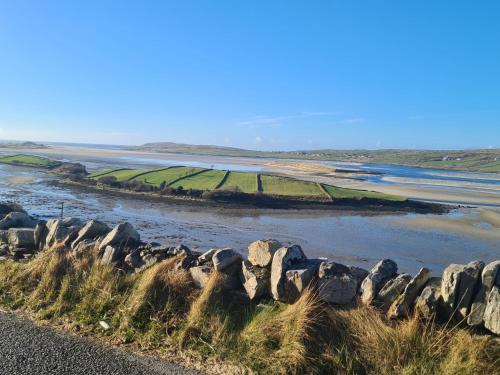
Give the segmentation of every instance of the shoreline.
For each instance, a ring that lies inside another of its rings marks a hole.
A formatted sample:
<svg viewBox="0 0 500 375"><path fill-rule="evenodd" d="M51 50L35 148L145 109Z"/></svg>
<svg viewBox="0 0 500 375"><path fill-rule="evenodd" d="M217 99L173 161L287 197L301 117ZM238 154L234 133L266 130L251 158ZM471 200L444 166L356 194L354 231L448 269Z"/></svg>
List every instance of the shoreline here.
<svg viewBox="0 0 500 375"><path fill-rule="evenodd" d="M350 211L360 213L412 213L435 214L444 214L457 207L456 206L433 203L429 203L412 200L398 201L387 201L369 198L364 198L360 200L352 199L346 199L330 201L312 201L282 198L274 196L252 197L244 200L232 199L207 199L184 196L166 195L161 195L156 193L138 192L117 188L90 185L82 182L78 182L65 179L55 183L77 187L91 191L123 197L135 197L153 201L174 202L198 207L202 206L211 207L217 207L233 209L250 208L257 210L281 210L285 211L292 210L331 211Z"/></svg>

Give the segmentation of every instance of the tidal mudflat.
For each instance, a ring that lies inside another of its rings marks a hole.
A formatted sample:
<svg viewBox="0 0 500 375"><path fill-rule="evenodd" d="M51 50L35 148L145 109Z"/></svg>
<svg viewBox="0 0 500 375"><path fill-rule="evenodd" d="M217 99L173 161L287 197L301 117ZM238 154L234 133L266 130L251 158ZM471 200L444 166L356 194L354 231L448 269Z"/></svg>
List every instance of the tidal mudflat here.
<svg viewBox="0 0 500 375"><path fill-rule="evenodd" d="M439 272L450 263L466 263L474 258L489 261L500 258L500 248L497 236L498 228L487 218L498 211L494 208L460 208L446 215L387 214L381 215L356 212L333 212L241 209L202 207L103 194L57 184L50 174L34 169L2 165L0 169L0 195L3 200L15 200L30 212L42 218L57 217L60 213L60 204L64 201L64 216L75 216L85 219L99 219L111 224L123 221L129 221L140 230L145 240L157 240L164 243L184 243L188 246L202 250L212 247L230 246L242 252L251 241L263 238L276 238L283 242L298 243L312 256L320 256L368 268L379 259L388 257L397 261L403 271L414 272L424 264ZM418 222L455 220L456 217L470 217L472 221L460 223L462 228L468 225L482 230L473 232L443 225L422 225Z"/></svg>

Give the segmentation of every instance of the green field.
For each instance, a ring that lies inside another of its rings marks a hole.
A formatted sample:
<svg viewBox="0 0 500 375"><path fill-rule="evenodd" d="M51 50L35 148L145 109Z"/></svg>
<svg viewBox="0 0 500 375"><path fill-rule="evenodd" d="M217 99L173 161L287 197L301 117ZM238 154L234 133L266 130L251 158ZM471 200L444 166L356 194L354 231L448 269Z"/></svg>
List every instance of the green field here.
<svg viewBox="0 0 500 375"><path fill-rule="evenodd" d="M225 182L220 189L225 189L229 190L236 187L240 191L246 193L257 193L257 175L254 173L234 172L230 172Z"/></svg>
<svg viewBox="0 0 500 375"><path fill-rule="evenodd" d="M183 189L211 190L214 190L220 182L223 177L224 177L225 171L221 170L212 170L206 170L200 173L193 176L189 176L178 181L172 184L171 187L176 188L182 186Z"/></svg>
<svg viewBox="0 0 500 375"><path fill-rule="evenodd" d="M53 167L60 165L60 162L59 162L43 157L27 155L13 155L9 156L0 156L0 163L25 166L42 167L48 168Z"/></svg>
<svg viewBox="0 0 500 375"><path fill-rule="evenodd" d="M128 169L119 169L121 170L116 170L96 175L94 178L111 177L115 177L117 181L122 182L131 180L136 176L139 174L143 173L144 171Z"/></svg>
<svg viewBox="0 0 500 375"><path fill-rule="evenodd" d="M324 197L325 195L316 183L309 182L278 176L262 175L261 178L263 192L271 195L294 196L315 196Z"/></svg>
<svg viewBox="0 0 500 375"><path fill-rule="evenodd" d="M182 187L184 191L189 189L198 190L232 190L236 187L238 191L254 195L258 190L256 173L248 172L229 172L225 180L223 181L226 171L193 167L174 166L166 168L151 170L143 170L121 169L96 172L88 177L96 181L103 177L114 176L118 182L131 181L139 181L159 188L162 183L173 188ZM274 175L260 175L262 193L277 196L315 198L352 199L370 198L394 201L405 201L404 197L396 196L370 191L343 188L285 177ZM222 186L218 186L223 182Z"/></svg>
<svg viewBox="0 0 500 375"><path fill-rule="evenodd" d="M138 176L133 180L144 182L156 186L160 186L161 183L164 182L168 185L176 180L192 174L199 172L203 170L203 168L189 167L171 167L167 169L151 171L151 172Z"/></svg>
<svg viewBox="0 0 500 375"><path fill-rule="evenodd" d="M381 199L395 201L403 201L407 198L401 196L391 195L377 192L344 188L337 187L323 184L323 186L333 199L355 199L366 198Z"/></svg>

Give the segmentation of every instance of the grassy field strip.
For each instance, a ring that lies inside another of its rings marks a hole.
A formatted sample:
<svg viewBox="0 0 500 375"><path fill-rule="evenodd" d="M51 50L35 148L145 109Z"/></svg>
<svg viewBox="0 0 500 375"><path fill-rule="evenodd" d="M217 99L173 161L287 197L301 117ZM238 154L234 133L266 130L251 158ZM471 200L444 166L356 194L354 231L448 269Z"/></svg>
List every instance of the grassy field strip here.
<svg viewBox="0 0 500 375"><path fill-rule="evenodd" d="M96 178L101 177L112 174L112 173L125 170L132 170L128 168L118 168L120 169L108 170L103 170L97 171L89 175L88 178Z"/></svg>
<svg viewBox="0 0 500 375"><path fill-rule="evenodd" d="M278 176L262 175L261 177L263 192L264 194L288 196L323 196L323 193L316 183L299 180Z"/></svg>
<svg viewBox="0 0 500 375"><path fill-rule="evenodd" d="M199 168L199 170L189 174L187 174L176 179L167 184L167 186L174 187L175 184L177 184L177 182L184 180L182 179L193 177L210 169L207 169Z"/></svg>
<svg viewBox="0 0 500 375"><path fill-rule="evenodd" d="M329 185L323 185L326 190L331 196L334 200L337 199L359 199L363 198L382 199L394 201L404 201L406 198L399 196L370 191L342 188Z"/></svg>
<svg viewBox="0 0 500 375"><path fill-rule="evenodd" d="M152 173L159 172L173 168L176 168L176 166L171 166L167 167L153 170L146 170L141 173L138 174L129 180L136 179L141 176L144 175Z"/></svg>
<svg viewBox="0 0 500 375"><path fill-rule="evenodd" d="M39 167L49 167L59 165L60 163L49 159L44 157L27 155L23 155L14 155L4 156L0 157L0 162L6 164L21 165Z"/></svg>
<svg viewBox="0 0 500 375"><path fill-rule="evenodd" d="M230 171L226 171L224 175L220 181L215 188L216 189L218 189L222 187L227 179L231 172Z"/></svg>
<svg viewBox="0 0 500 375"><path fill-rule="evenodd" d="M230 172L225 182L221 188L229 190L235 188L242 192L252 194L258 192L257 185L256 174L252 173L238 172Z"/></svg>
<svg viewBox="0 0 500 375"><path fill-rule="evenodd" d="M131 180L136 176L143 173L145 171L139 170L135 170L131 169L127 170L126 169L124 170L120 170L101 177L112 176L116 178L118 182L123 182Z"/></svg>
<svg viewBox="0 0 500 375"><path fill-rule="evenodd" d="M333 201L333 197L331 195L324 186L323 184L319 183L317 183L318 188L320 189L327 198Z"/></svg>
<svg viewBox="0 0 500 375"><path fill-rule="evenodd" d="M214 190L224 175L226 171L212 169L208 169L185 177L181 179L176 182L169 185L174 188L182 187L184 189L211 190Z"/></svg>
<svg viewBox="0 0 500 375"><path fill-rule="evenodd" d="M169 186L174 183L178 180L191 175L194 173L198 173L206 169L195 167L184 167L180 166L158 171L149 171L149 173L144 173L134 179L134 180L143 182L152 185L156 186L160 186L164 181L167 186Z"/></svg>

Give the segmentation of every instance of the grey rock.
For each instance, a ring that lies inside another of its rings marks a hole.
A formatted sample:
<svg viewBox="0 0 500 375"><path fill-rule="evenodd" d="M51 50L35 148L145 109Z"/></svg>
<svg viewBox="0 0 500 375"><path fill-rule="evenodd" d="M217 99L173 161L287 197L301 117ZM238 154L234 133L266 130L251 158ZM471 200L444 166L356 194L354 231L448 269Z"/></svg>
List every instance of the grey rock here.
<svg viewBox="0 0 500 375"><path fill-rule="evenodd" d="M0 230L7 230L11 228L35 228L37 221L33 219L27 214L23 212L11 212L4 217L0 222Z"/></svg>
<svg viewBox="0 0 500 375"><path fill-rule="evenodd" d="M193 282L196 287L201 289L205 287L210 277L212 272L212 268L208 265L201 265L203 266L199 266L191 267L189 270L191 277L193 280Z"/></svg>
<svg viewBox="0 0 500 375"><path fill-rule="evenodd" d="M89 221L79 230L75 239L71 244L71 247L74 248L81 241L87 239L94 239L105 234L109 233L110 229L106 224L96 220Z"/></svg>
<svg viewBox="0 0 500 375"><path fill-rule="evenodd" d="M372 269L367 277L363 281L360 288L361 294L361 300L363 304L367 305L372 303L377 295L380 289L382 288L386 281L395 276L397 272L397 264L392 260L388 259L384 259L376 264Z"/></svg>
<svg viewBox="0 0 500 375"><path fill-rule="evenodd" d="M49 248L56 245L60 243L64 243L69 246L70 244L68 243L70 238L77 234L80 229L82 225L81 221L76 218L67 218L62 220L58 220L54 219L48 220L46 225L48 232L45 241L44 248Z"/></svg>
<svg viewBox="0 0 500 375"><path fill-rule="evenodd" d="M472 262L466 265L462 265L452 264L445 269L443 273L443 277L441 287L441 293L446 313L450 316L455 315L459 319L465 318L468 314L473 301L473 296L478 285L481 272L484 267L484 263L480 262Z"/></svg>
<svg viewBox="0 0 500 375"><path fill-rule="evenodd" d="M484 314L484 324L485 328L494 333L500 336L500 287L494 285L488 295L487 302Z"/></svg>
<svg viewBox="0 0 500 375"><path fill-rule="evenodd" d="M94 240L90 239L86 239L81 241L72 249L73 253L77 254L78 255L91 253L96 247L97 242Z"/></svg>
<svg viewBox="0 0 500 375"><path fill-rule="evenodd" d="M125 222L117 225L114 229L107 234L101 242L99 248L100 251L104 250L108 246L120 247L120 248L138 243L140 240L140 235L133 227L130 223Z"/></svg>
<svg viewBox="0 0 500 375"><path fill-rule="evenodd" d="M271 291L272 295L275 300L283 300L285 297L285 287L287 278L286 275L286 271L291 269L295 265L306 260L307 259L299 245L291 245L293 246L283 247L276 251L273 257L271 268Z"/></svg>
<svg viewBox="0 0 500 375"><path fill-rule="evenodd" d="M488 296L493 286L500 286L499 278L500 274L500 261L494 261L485 266L483 269L481 277L481 284L475 296L470 309L470 312L467 318L467 323L471 326L481 326L484 321L483 317L486 309Z"/></svg>
<svg viewBox="0 0 500 375"><path fill-rule="evenodd" d="M181 244L172 249L171 254L173 256L187 256L191 257L193 255L191 250L186 246L182 244Z"/></svg>
<svg viewBox="0 0 500 375"><path fill-rule="evenodd" d="M432 271L426 268L421 268L413 279L408 283L403 292L396 300L391 307L388 314L390 318L395 319L400 319L409 316L409 312L410 313L416 299L420 294L429 280L432 276Z"/></svg>
<svg viewBox="0 0 500 375"><path fill-rule="evenodd" d="M8 230L8 242L11 248L20 248L29 249L33 250L35 246L34 235L34 229L28 228L12 228Z"/></svg>
<svg viewBox="0 0 500 375"><path fill-rule="evenodd" d="M369 275L369 271L359 267L349 265L346 267L348 267L352 276L353 276L357 279L358 283L357 288L359 289L364 279Z"/></svg>
<svg viewBox="0 0 500 375"><path fill-rule="evenodd" d="M267 267L271 265L273 257L275 252L282 247L281 243L279 241L271 239L266 240L259 240L254 242L249 245L248 250L248 260L252 265L262 267Z"/></svg>
<svg viewBox="0 0 500 375"><path fill-rule="evenodd" d="M44 220L38 222L35 228L34 235L35 247L38 251L42 249L44 244L45 244L46 238L48 234L48 230L46 221L42 221Z"/></svg>
<svg viewBox="0 0 500 375"><path fill-rule="evenodd" d="M253 300L261 297L270 294L270 271L268 267L263 267L253 266L249 261L245 260L242 263L240 278L244 288L246 291L250 299Z"/></svg>
<svg viewBox="0 0 500 375"><path fill-rule="evenodd" d="M198 257L198 264L201 265L212 261L213 256L217 251L219 249L215 248L212 248Z"/></svg>
<svg viewBox="0 0 500 375"><path fill-rule="evenodd" d="M482 283L487 289L491 289L494 286L500 286L500 260L492 262L487 265L483 268L482 275Z"/></svg>
<svg viewBox="0 0 500 375"><path fill-rule="evenodd" d="M104 250L104 252L100 262L101 264L106 265L114 263L116 263L120 260L121 254L120 255L120 250L111 246L107 246Z"/></svg>
<svg viewBox="0 0 500 375"><path fill-rule="evenodd" d="M324 301L331 304L342 305L350 304L354 301L358 288L358 280L351 274L341 274L335 276L320 278L318 289L319 297Z"/></svg>
<svg viewBox="0 0 500 375"><path fill-rule="evenodd" d="M430 279L418 298L416 299L415 306L416 309L423 317L430 318L438 315L439 309L440 304L441 306L441 278L437 277L434 277Z"/></svg>
<svg viewBox="0 0 500 375"><path fill-rule="evenodd" d="M391 279L382 287L374 301L374 305L380 308L384 312L388 311L391 306L396 300L403 292L408 284L412 278L409 274L404 273L399 275L395 278Z"/></svg>
<svg viewBox="0 0 500 375"><path fill-rule="evenodd" d="M236 263L241 263L242 259L242 255L230 248L226 248L224 249L220 249L215 252L212 257L212 260L215 270L219 271L223 271L231 266Z"/></svg>
<svg viewBox="0 0 500 375"><path fill-rule="evenodd" d="M127 265L133 269L137 269L141 268L144 264L144 263L141 256L141 251L140 249L136 249L127 254L124 260Z"/></svg>
<svg viewBox="0 0 500 375"><path fill-rule="evenodd" d="M298 299L304 290L317 280L318 270L322 261L318 259L312 259L310 260L306 260L292 266L291 269L287 270L285 274L285 280L284 293L280 300L284 302L293 303Z"/></svg>

